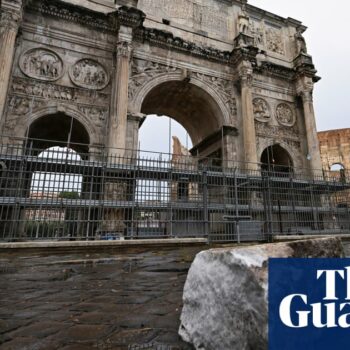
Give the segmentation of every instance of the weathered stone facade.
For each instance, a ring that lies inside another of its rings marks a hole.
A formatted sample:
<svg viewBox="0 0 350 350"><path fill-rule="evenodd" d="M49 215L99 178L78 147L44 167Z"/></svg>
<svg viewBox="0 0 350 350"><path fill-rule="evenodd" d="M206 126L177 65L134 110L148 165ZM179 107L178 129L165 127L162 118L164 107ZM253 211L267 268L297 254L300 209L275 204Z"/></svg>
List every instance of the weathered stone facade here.
<svg viewBox="0 0 350 350"><path fill-rule="evenodd" d="M192 140L197 155L208 156L220 150L223 158L250 163L249 168L256 169L266 147L280 145L290 157L294 168L322 169L312 101L313 85L319 80L302 35L306 28L297 20L283 18L250 5L244 0L117 0L115 5L113 0L3 0L1 4L0 41L0 121L3 140L14 142L14 137L49 138L63 140L69 132L71 142L88 143L91 151L101 146L114 147L116 155L124 154L123 149L137 148L138 126L146 114L165 114L175 119L186 128ZM73 130L65 130L59 121L66 116L74 119Z"/></svg>
<svg viewBox="0 0 350 350"><path fill-rule="evenodd" d="M318 133L323 168L326 170L331 170L333 165L337 165L346 170L350 170L350 129L339 129L335 130L322 131Z"/></svg>

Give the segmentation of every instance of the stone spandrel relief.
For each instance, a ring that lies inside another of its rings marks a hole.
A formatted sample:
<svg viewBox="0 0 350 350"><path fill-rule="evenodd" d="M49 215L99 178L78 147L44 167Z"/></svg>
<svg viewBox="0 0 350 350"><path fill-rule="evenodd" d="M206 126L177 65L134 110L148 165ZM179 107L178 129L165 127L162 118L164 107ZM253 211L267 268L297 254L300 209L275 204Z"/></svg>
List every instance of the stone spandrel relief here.
<svg viewBox="0 0 350 350"><path fill-rule="evenodd" d="M64 71L64 67L63 62L59 56L54 52L50 50L46 49L39 48L35 48L25 52L21 57L19 65L23 73L29 77L47 81L54 81L59 79L63 75Z"/></svg>
<svg viewBox="0 0 350 350"><path fill-rule="evenodd" d="M256 120L265 123L270 121L271 119L271 114L270 109L268 104L264 99L260 98L255 98L253 101L254 115Z"/></svg>
<svg viewBox="0 0 350 350"><path fill-rule="evenodd" d="M44 106L45 105L44 101L39 101L32 98L23 97L17 96L10 96L9 107L9 114L14 115L22 116L28 113L33 110Z"/></svg>
<svg viewBox="0 0 350 350"><path fill-rule="evenodd" d="M282 32L281 29L274 28L270 27L267 27L265 32L266 38L266 46L267 50L274 52L278 54L283 55L285 54L284 44L282 36Z"/></svg>
<svg viewBox="0 0 350 350"><path fill-rule="evenodd" d="M101 90L107 86L109 82L109 77L104 67L99 63L91 59L82 59L77 62L71 67L69 71L70 77L72 81L75 85L89 89Z"/></svg>
<svg viewBox="0 0 350 350"><path fill-rule="evenodd" d="M92 121L94 122L97 127L102 128L107 125L106 124L108 112L108 109L88 106L79 106L78 109L84 114Z"/></svg>
<svg viewBox="0 0 350 350"><path fill-rule="evenodd" d="M295 115L292 109L289 105L285 103L282 103L278 105L276 109L276 118L279 123L284 126L292 127L295 123Z"/></svg>
<svg viewBox="0 0 350 350"><path fill-rule="evenodd" d="M234 96L232 88L232 82L228 80L223 79L216 77L209 76L201 73L194 73L194 76L198 79L204 82L209 86L216 90L223 100L225 105L229 106L231 116L235 116L237 113L237 102Z"/></svg>
<svg viewBox="0 0 350 350"><path fill-rule="evenodd" d="M164 74L179 73L180 75L181 70L175 67L169 66L162 64L134 58L132 64L132 75L129 82L129 88L128 92L130 100L133 100L135 96L137 91L148 82L157 76Z"/></svg>

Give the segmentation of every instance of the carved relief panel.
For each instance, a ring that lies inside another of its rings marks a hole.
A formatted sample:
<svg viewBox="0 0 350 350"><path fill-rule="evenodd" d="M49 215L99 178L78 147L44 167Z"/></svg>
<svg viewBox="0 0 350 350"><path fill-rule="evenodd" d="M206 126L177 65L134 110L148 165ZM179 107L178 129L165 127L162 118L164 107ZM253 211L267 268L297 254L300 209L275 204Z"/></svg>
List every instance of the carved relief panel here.
<svg viewBox="0 0 350 350"><path fill-rule="evenodd" d="M276 118L279 123L280 124L284 126L291 127L295 124L296 120L294 111L293 110L288 103L280 103L276 108Z"/></svg>
<svg viewBox="0 0 350 350"><path fill-rule="evenodd" d="M7 133L11 131L16 127L27 125L25 116L29 113L35 113L38 109L57 104L69 105L72 108L84 114L96 127L103 128L106 126L109 111L108 107L109 101L109 95L101 92L77 88L66 87L48 82L41 82L26 78L14 78L12 84L9 95L6 120L4 126Z"/></svg>
<svg viewBox="0 0 350 350"><path fill-rule="evenodd" d="M267 26L265 36L266 34L266 44L267 50L283 55L285 54L284 43L282 37L282 33L281 29L274 28L272 27L268 27Z"/></svg>
<svg viewBox="0 0 350 350"><path fill-rule="evenodd" d="M265 123L270 121L271 119L271 115L270 108L268 104L265 99L259 98L255 98L253 101L254 115L256 120L260 122L264 122Z"/></svg>
<svg viewBox="0 0 350 350"><path fill-rule="evenodd" d="M256 134L259 139L263 140L272 139L276 142L282 142L288 145L293 149L300 149L301 145L299 130L296 120L296 111L292 103L282 102L279 100L271 98L263 98L258 95L253 100L254 113L256 122L255 123Z"/></svg>
<svg viewBox="0 0 350 350"><path fill-rule="evenodd" d="M228 37L229 20L228 7L223 1L221 4L213 3L213 1L183 0L138 0L138 7L148 15L155 16L161 18L166 18L173 22L192 27L197 30L205 31L219 35L222 37ZM196 37L195 40L199 40Z"/></svg>
<svg viewBox="0 0 350 350"><path fill-rule="evenodd" d="M249 29L255 41L255 45L260 46L258 47L263 47L267 50L280 55L286 55L285 45L283 37L283 33L282 29L271 25L260 20L254 19L250 20L250 27Z"/></svg>
<svg viewBox="0 0 350 350"><path fill-rule="evenodd" d="M81 59L72 66L69 71L70 78L75 85L89 89L101 90L107 86L109 82L109 77L107 72L105 68L101 64L94 60L90 59Z"/></svg>
<svg viewBox="0 0 350 350"><path fill-rule="evenodd" d="M87 106L79 106L78 109L90 119L98 128L102 128L106 126L107 122L108 109L104 108Z"/></svg>
<svg viewBox="0 0 350 350"><path fill-rule="evenodd" d="M255 41L255 45L259 46L263 46L265 45L264 30L262 25L263 24L258 21L254 20L251 20L250 23L250 32L253 37L254 37Z"/></svg>
<svg viewBox="0 0 350 350"><path fill-rule="evenodd" d="M57 53L48 49L39 48L35 48L27 51L21 56L19 64L22 72L29 77L41 80L52 81L58 80L64 73L64 66L62 60Z"/></svg>

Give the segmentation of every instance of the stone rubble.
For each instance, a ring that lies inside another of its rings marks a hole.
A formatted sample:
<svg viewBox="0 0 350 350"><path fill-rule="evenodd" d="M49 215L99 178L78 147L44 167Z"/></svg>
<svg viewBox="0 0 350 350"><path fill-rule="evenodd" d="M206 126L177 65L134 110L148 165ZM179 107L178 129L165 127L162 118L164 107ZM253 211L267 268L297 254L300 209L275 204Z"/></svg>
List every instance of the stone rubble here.
<svg viewBox="0 0 350 350"><path fill-rule="evenodd" d="M183 300L184 304L181 316L181 322L179 333L183 340L191 344L198 350L267 350L268 318L267 287L268 275L268 257L344 257L343 249L340 239L334 238L319 239L246 247L213 249L201 252L197 255L190 269L184 289Z"/></svg>

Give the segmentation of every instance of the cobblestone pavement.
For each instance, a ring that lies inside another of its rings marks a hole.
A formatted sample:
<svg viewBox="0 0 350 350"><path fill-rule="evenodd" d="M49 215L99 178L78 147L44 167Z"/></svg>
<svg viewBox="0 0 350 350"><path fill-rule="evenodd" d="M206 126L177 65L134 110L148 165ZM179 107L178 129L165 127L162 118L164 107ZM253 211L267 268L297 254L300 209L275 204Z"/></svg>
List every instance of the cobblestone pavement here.
<svg viewBox="0 0 350 350"><path fill-rule="evenodd" d="M0 350L36 349L84 350L89 349L148 349L171 350L192 348L180 340L177 333L182 305L182 293L188 269L195 256L203 247L183 247L179 248L130 249L120 252L56 254L0 254Z"/></svg>

